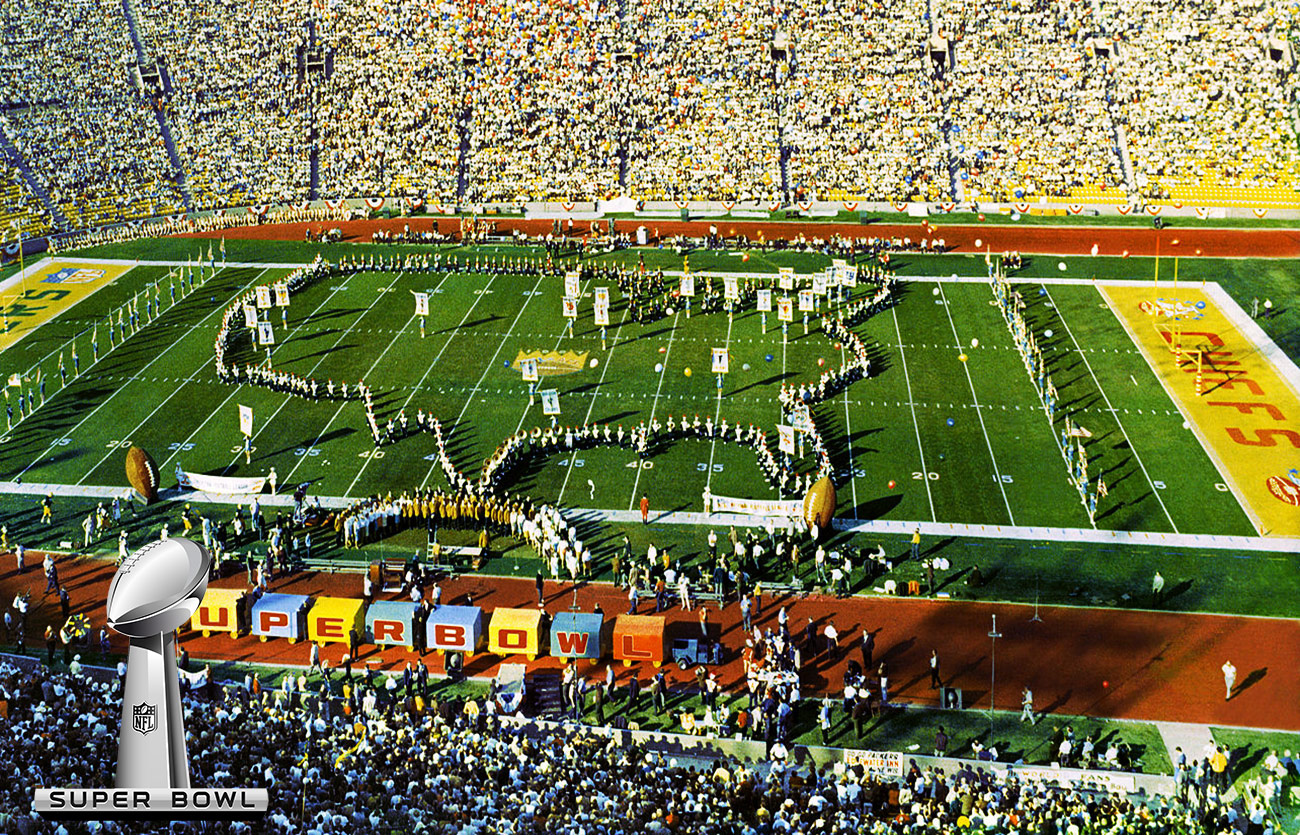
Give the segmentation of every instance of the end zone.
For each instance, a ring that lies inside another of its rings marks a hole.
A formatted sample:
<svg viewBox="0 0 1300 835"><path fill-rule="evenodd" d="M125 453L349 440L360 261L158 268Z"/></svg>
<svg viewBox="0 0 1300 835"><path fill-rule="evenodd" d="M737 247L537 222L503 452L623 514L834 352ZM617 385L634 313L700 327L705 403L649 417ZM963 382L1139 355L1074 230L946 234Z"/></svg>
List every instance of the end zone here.
<svg viewBox="0 0 1300 835"><path fill-rule="evenodd" d="M134 265L129 263L108 263L96 260L53 258L43 260L10 277L0 287L0 305L3 309L4 328L0 335L0 351L10 348L41 326L127 273Z"/></svg>
<svg viewBox="0 0 1300 835"><path fill-rule="evenodd" d="M1261 536L1300 536L1300 430L1300 372L1218 286L1181 288L1163 287L1158 291L1149 283L1144 287L1098 286L1102 294L1194 432Z"/></svg>

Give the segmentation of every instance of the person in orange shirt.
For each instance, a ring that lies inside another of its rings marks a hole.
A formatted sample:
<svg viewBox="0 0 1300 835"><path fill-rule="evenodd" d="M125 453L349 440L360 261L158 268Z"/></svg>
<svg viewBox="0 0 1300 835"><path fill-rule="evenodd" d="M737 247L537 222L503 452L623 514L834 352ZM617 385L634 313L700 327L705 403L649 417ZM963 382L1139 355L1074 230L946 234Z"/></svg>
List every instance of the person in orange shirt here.
<svg viewBox="0 0 1300 835"><path fill-rule="evenodd" d="M643 524L648 524L649 503L647 495L643 494L640 501L640 508Z"/></svg>

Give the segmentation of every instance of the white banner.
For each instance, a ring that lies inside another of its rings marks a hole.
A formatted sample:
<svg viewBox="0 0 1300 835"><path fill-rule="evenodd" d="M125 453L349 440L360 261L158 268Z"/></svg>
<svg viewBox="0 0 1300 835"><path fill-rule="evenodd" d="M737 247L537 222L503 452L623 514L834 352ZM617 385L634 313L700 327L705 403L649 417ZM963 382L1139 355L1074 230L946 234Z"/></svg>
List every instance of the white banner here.
<svg viewBox="0 0 1300 835"><path fill-rule="evenodd" d="M812 289L814 294L819 295L825 295L827 291L828 279L826 273L815 273L812 278Z"/></svg>
<svg viewBox="0 0 1300 835"><path fill-rule="evenodd" d="M719 374L726 374L729 370L729 356L727 348L712 348L712 373Z"/></svg>
<svg viewBox="0 0 1300 835"><path fill-rule="evenodd" d="M757 308L759 312L772 312L772 297L770 288L757 289Z"/></svg>
<svg viewBox="0 0 1300 835"><path fill-rule="evenodd" d="M178 482L180 487L202 492L207 492L225 494L256 494L262 492L265 482L265 477L225 477L186 472L177 467Z"/></svg>
<svg viewBox="0 0 1300 835"><path fill-rule="evenodd" d="M795 441L795 431L793 426L780 424L777 426L779 437L779 450L784 453L794 455L796 450Z"/></svg>
<svg viewBox="0 0 1300 835"><path fill-rule="evenodd" d="M903 756L901 752L883 752L853 749L845 749L843 762L846 766L861 765L866 771L881 773L891 776L903 776Z"/></svg>
<svg viewBox="0 0 1300 835"><path fill-rule="evenodd" d="M858 268L855 266L848 266L843 269L841 273L841 285L852 287L856 285L858 276Z"/></svg>
<svg viewBox="0 0 1300 835"><path fill-rule="evenodd" d="M275 299L275 303L277 307L286 307L290 306L290 298L287 283L282 282L274 285Z"/></svg>
<svg viewBox="0 0 1300 835"><path fill-rule="evenodd" d="M711 512L761 516L786 517L802 517L803 502L799 500L773 500L738 498L713 495L711 499Z"/></svg>
<svg viewBox="0 0 1300 835"><path fill-rule="evenodd" d="M793 322L793 309L792 300L787 296L778 299L778 320L784 322Z"/></svg>
<svg viewBox="0 0 1300 835"><path fill-rule="evenodd" d="M543 412L546 415L560 415L560 410L558 390L552 389L540 392L542 402Z"/></svg>
<svg viewBox="0 0 1300 835"><path fill-rule="evenodd" d="M791 267L780 267L778 273L778 285L781 290L792 290L794 286L794 269Z"/></svg>
<svg viewBox="0 0 1300 835"><path fill-rule="evenodd" d="M570 298L566 297L563 301L563 316L572 319L576 319L578 315L578 310L577 308L578 302L576 298Z"/></svg>
<svg viewBox="0 0 1300 835"><path fill-rule="evenodd" d="M814 295L812 290L800 290L798 296L799 310L802 312L810 312L814 311L815 307Z"/></svg>
<svg viewBox="0 0 1300 835"><path fill-rule="evenodd" d="M256 328L258 315L257 310L254 306L245 304L243 307L245 326L249 328Z"/></svg>
<svg viewBox="0 0 1300 835"><path fill-rule="evenodd" d="M268 346L275 344L273 328L272 323L268 322L259 322L257 328L259 345Z"/></svg>
<svg viewBox="0 0 1300 835"><path fill-rule="evenodd" d="M523 382L536 382L539 380L537 361L534 357L529 359L523 359L519 361L519 366L522 376Z"/></svg>
<svg viewBox="0 0 1300 835"><path fill-rule="evenodd" d="M255 288L256 292L256 306L260 309L268 309L272 307L271 287L267 285L260 285Z"/></svg>
<svg viewBox="0 0 1300 835"><path fill-rule="evenodd" d="M680 295L683 297L694 297L695 293L694 286L694 276L682 276L680 283Z"/></svg>
<svg viewBox="0 0 1300 835"><path fill-rule="evenodd" d="M246 436L251 436L253 433L253 422L254 418L252 408L244 405L238 405L240 432Z"/></svg>
<svg viewBox="0 0 1300 835"><path fill-rule="evenodd" d="M724 276L724 299L732 301L739 301L738 277L732 276Z"/></svg>
<svg viewBox="0 0 1300 835"><path fill-rule="evenodd" d="M577 298L580 294L580 280L578 271L567 271L565 277L564 288L566 297L573 298Z"/></svg>
<svg viewBox="0 0 1300 835"><path fill-rule="evenodd" d="M1113 792L1133 792L1135 788L1135 779L1132 774L1099 770L1068 769L1045 767L1027 767L1013 766L1009 769L1023 781L1046 782L1050 781L1063 783L1079 781L1094 782Z"/></svg>
<svg viewBox="0 0 1300 835"><path fill-rule="evenodd" d="M594 292L594 324L603 327L609 325L609 291L608 287L597 287Z"/></svg>
<svg viewBox="0 0 1300 835"><path fill-rule="evenodd" d="M415 299L415 315L422 316L429 316L429 294L424 292L413 292Z"/></svg>

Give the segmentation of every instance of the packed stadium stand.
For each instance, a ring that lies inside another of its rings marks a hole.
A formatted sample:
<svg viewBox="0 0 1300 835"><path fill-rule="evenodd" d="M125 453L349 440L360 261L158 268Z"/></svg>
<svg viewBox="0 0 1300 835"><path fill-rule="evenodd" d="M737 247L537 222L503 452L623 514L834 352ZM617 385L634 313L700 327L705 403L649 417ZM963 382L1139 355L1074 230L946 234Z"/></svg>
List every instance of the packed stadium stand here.
<svg viewBox="0 0 1300 835"><path fill-rule="evenodd" d="M1059 3L1035 0L990 4L966 0L785 0L772 4L723 4L694 0L450 0L331 0L294 6L258 0L15 0L0 7L0 141L29 200L40 199L28 228L70 229L181 211L347 197L392 196L453 203L592 200L624 195L643 200L729 200L1026 201L1300 207L1300 164L1290 39L1296 8L1278 0L1150 0Z"/></svg>

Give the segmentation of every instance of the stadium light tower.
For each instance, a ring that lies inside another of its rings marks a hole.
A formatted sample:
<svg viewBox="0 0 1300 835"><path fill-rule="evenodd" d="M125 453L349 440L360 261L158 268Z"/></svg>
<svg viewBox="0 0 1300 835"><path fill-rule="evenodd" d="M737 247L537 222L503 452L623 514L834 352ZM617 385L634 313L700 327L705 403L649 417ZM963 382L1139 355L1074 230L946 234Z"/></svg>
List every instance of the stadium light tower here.
<svg viewBox="0 0 1300 835"><path fill-rule="evenodd" d="M18 245L18 252L20 264L20 282L22 289L22 294L21 298L25 298L25 294L26 290L25 285L24 258L22 232L22 227L20 219L15 218L10 223L10 227L16 231L16 237Z"/></svg>
<svg viewBox="0 0 1300 835"><path fill-rule="evenodd" d="M996 661L996 640L1003 636L998 631L996 625L996 612L992 616L992 629L988 634L991 639L991 679L989 720L992 725L994 715L995 703Z"/></svg>

